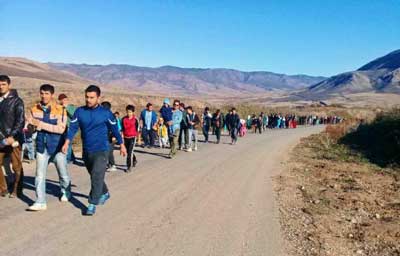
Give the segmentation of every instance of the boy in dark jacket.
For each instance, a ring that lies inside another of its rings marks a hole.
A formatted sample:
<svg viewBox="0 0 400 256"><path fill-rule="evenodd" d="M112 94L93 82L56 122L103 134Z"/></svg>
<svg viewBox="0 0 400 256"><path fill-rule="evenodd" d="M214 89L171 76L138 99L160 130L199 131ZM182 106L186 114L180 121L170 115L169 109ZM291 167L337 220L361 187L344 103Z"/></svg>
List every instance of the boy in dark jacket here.
<svg viewBox="0 0 400 256"><path fill-rule="evenodd" d="M181 102L180 105L180 110L182 113L183 118L182 118L180 130L179 139L179 149L182 150L187 150L189 147L189 134L188 127L187 112L185 108L185 104Z"/></svg>
<svg viewBox="0 0 400 256"><path fill-rule="evenodd" d="M237 113L235 108L232 108L232 114L229 120L228 126L229 126L232 143L230 144L235 145L237 142L238 136L238 132L240 125L240 118L238 114Z"/></svg>
<svg viewBox="0 0 400 256"><path fill-rule="evenodd" d="M220 142L221 135L221 131L224 125L224 116L219 109L213 115L212 120L212 124L215 129L215 133L217 140L217 144L221 143Z"/></svg>
<svg viewBox="0 0 400 256"><path fill-rule="evenodd" d="M211 125L212 116L208 107L207 106L204 110L202 117L202 128L203 134L205 138L205 143L208 143L209 137L209 132Z"/></svg>

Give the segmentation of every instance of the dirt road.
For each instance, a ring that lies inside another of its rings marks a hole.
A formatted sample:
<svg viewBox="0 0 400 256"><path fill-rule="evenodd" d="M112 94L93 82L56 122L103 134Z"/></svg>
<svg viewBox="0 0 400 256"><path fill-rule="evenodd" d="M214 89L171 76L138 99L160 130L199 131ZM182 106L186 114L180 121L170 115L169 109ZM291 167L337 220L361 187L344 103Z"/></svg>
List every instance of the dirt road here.
<svg viewBox="0 0 400 256"><path fill-rule="evenodd" d="M159 149L148 150L140 149L138 155L139 164L133 173L127 174L121 171L107 174L107 183L110 189L111 198L105 206L98 207L96 215L92 217L81 216L85 208L89 186L89 178L84 168L73 165L69 169L72 176L74 197L69 204L58 202L58 181L54 165L50 166L48 174L48 211L36 213L24 211L34 198L34 166L25 166L26 174L26 196L23 201L16 199L0 198L0 255L178 255L230 255L283 255L277 208L271 177L278 174L289 149L297 143L300 138L321 131L322 127L311 127L292 130L269 131L261 136L250 134L234 146L228 145L229 137L223 137L222 144L200 144L198 152L187 153L179 151L177 157L172 160L164 158L167 152ZM124 164L123 158L117 158L117 163Z"/></svg>

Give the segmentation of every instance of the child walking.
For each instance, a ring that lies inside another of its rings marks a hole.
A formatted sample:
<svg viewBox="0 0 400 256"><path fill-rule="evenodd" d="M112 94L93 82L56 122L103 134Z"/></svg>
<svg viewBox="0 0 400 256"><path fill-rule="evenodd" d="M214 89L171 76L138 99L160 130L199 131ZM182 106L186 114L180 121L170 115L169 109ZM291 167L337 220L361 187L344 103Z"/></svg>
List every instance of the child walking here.
<svg viewBox="0 0 400 256"><path fill-rule="evenodd" d="M164 119L160 117L157 126L157 133L159 140L159 144L160 148L166 148L169 140L167 127L164 123Z"/></svg>
<svg viewBox="0 0 400 256"><path fill-rule="evenodd" d="M127 150L127 168L126 173L130 173L136 165L137 161L136 157L134 153L134 148L136 144L136 140L138 135L138 131L139 123L134 113L135 113L135 108L133 105L129 105L126 107L126 111L127 115L122 119L121 124L121 130L123 137L125 146Z"/></svg>

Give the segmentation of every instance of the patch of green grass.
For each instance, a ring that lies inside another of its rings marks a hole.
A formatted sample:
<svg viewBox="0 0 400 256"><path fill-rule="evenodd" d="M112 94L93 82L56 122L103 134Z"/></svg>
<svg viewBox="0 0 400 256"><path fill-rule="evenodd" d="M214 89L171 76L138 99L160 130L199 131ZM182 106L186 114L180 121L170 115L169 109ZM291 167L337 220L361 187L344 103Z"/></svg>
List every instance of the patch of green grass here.
<svg viewBox="0 0 400 256"><path fill-rule="evenodd" d="M378 115L375 120L370 123L362 124L354 131L349 133L339 140L340 144L347 146L353 150L358 152L373 163L382 167L395 166L400 166L400 109L394 109L392 111Z"/></svg>

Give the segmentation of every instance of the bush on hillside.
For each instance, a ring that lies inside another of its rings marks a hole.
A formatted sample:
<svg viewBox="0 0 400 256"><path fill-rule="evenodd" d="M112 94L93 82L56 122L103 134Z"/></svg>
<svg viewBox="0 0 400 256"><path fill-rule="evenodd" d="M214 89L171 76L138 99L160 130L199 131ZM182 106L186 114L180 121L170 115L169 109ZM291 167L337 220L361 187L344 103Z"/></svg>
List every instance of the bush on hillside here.
<svg viewBox="0 0 400 256"><path fill-rule="evenodd" d="M360 152L372 162L382 167L386 167L391 165L400 166L400 109L394 109L389 112L379 114L372 122L368 123L360 124L357 129L347 134L338 141L341 143L347 145L352 149Z"/></svg>

